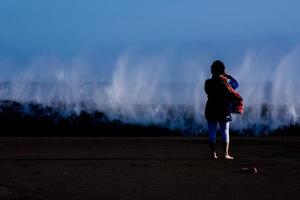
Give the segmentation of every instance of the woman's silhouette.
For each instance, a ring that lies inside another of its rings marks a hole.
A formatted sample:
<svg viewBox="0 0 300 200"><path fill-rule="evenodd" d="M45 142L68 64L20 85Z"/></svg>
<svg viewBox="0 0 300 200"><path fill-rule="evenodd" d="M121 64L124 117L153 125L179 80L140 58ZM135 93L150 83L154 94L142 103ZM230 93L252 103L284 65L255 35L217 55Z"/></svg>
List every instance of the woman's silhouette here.
<svg viewBox="0 0 300 200"><path fill-rule="evenodd" d="M215 150L216 142L216 137L217 127L218 123L222 137L224 156L225 159L234 159L229 153L229 127L231 119L231 113L235 112L242 113L242 106L241 104L238 111L233 111L232 103L236 98L240 98L240 104L242 100L238 94L234 91L239 85L237 81L231 76L225 73L225 66L222 61L216 60L211 66L212 77L206 80L205 85L205 91L207 95L207 102L205 110L205 116L208 123L209 141L211 153L211 157L214 159L217 159L217 155Z"/></svg>

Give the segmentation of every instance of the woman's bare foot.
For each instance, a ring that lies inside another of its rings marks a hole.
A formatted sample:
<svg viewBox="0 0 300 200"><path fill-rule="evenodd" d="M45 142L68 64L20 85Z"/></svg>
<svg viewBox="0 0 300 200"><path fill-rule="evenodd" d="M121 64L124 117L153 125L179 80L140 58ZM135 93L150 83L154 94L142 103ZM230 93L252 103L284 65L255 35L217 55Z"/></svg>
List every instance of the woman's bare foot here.
<svg viewBox="0 0 300 200"><path fill-rule="evenodd" d="M214 159L218 159L216 152L214 152L211 154L211 158Z"/></svg>
<svg viewBox="0 0 300 200"><path fill-rule="evenodd" d="M233 160L235 158L233 157L228 154L224 154L224 158L228 160Z"/></svg>

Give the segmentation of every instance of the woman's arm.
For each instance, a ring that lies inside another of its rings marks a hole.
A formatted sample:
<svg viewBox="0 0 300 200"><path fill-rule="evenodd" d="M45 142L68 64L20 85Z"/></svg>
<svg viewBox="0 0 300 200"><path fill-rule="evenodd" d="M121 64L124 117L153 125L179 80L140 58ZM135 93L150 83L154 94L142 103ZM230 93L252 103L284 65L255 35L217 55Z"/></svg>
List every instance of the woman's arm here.
<svg viewBox="0 0 300 200"><path fill-rule="evenodd" d="M207 95L209 92L208 93L209 89L209 85L208 87L209 84L207 79L205 82L205 87L204 88Z"/></svg>

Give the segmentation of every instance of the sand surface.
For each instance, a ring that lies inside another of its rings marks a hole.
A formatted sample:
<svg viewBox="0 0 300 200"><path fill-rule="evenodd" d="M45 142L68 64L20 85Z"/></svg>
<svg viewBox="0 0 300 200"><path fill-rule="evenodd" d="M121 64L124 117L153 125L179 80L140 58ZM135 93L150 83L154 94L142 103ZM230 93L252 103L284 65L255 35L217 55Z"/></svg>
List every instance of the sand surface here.
<svg viewBox="0 0 300 200"><path fill-rule="evenodd" d="M232 138L231 147L232 154L236 159L231 161L223 160L210 160L208 154L207 138L200 138L168 137L164 138L0 138L0 199L39 200L82 199L96 199L111 200L118 199L139 200L162 199L166 200L203 199L253 200L300 199L300 137L236 138ZM241 167L257 167L259 173L255 174L240 173ZM220 145L218 150L221 154Z"/></svg>

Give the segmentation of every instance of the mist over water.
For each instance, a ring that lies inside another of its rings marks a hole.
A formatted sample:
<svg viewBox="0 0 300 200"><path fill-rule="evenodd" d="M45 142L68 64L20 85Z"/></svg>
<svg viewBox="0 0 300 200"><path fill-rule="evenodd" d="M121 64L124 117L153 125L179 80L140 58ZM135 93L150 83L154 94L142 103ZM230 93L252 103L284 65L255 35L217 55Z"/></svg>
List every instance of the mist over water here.
<svg viewBox="0 0 300 200"><path fill-rule="evenodd" d="M66 62L57 58L49 57L40 58L32 62L18 71L12 71L13 67L7 63L1 62L0 100L10 100L25 103L32 102L48 106L60 108L61 114L67 117L71 112L79 115L82 111L89 112L100 111L105 113L112 120L117 119L127 123L146 125L152 124L173 129L179 129L188 134L198 134L206 132L206 121L204 117L204 110L207 96L204 91L204 81L210 77L210 65L216 59L220 59L225 63L227 72L233 76L240 82L240 86L237 90L243 97L245 105L245 113L241 115L234 115L231 128L238 131L242 134L246 131L251 131L258 134L268 132L281 127L300 123L300 97L299 93L300 83L298 76L300 72L300 47L295 47L285 51L277 51L271 48L246 50L242 52L237 52L235 57L222 58L202 52L186 56L178 56L164 52L148 53L139 53L130 51L122 53L111 62L93 64L88 58L76 58Z"/></svg>

